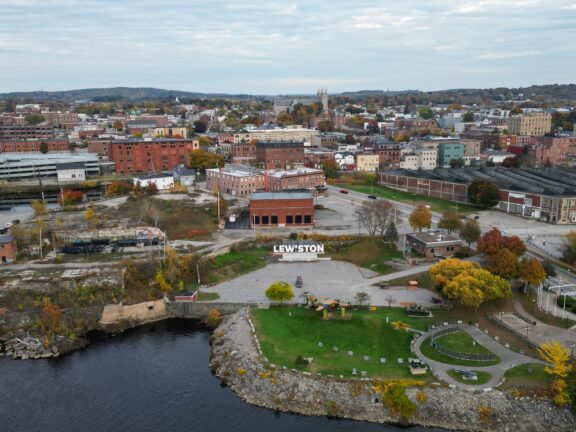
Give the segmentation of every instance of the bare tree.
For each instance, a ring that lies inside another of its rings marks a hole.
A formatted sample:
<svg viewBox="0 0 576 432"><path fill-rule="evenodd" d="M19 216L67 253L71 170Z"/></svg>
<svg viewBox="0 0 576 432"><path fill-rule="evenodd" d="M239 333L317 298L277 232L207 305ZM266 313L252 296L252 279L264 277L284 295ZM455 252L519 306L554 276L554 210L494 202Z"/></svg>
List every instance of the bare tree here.
<svg viewBox="0 0 576 432"><path fill-rule="evenodd" d="M395 301L394 297L393 297L390 295L388 295L385 299L387 303L389 308L391 308L391 304Z"/></svg>
<svg viewBox="0 0 576 432"><path fill-rule="evenodd" d="M356 210L360 222L366 229L371 237L373 237L377 234L383 237L388 227L394 220L394 206L389 201L383 200L364 202L362 206Z"/></svg>
<svg viewBox="0 0 576 432"><path fill-rule="evenodd" d="M358 305L362 307L363 307L369 303L370 301L370 296L365 292L359 292L355 295L355 299Z"/></svg>

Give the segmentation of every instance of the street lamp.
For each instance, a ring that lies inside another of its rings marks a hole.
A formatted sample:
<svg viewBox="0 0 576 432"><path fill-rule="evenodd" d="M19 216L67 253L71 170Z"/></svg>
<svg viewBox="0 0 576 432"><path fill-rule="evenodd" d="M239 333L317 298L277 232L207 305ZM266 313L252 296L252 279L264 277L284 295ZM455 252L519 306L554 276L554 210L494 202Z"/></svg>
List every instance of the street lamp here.
<svg viewBox="0 0 576 432"><path fill-rule="evenodd" d="M528 325L527 327L525 327L526 333L526 337L528 340L528 335L530 328Z"/></svg>
<svg viewBox="0 0 576 432"><path fill-rule="evenodd" d="M534 299L532 299L532 313L534 313L535 305L536 300Z"/></svg>
<svg viewBox="0 0 576 432"><path fill-rule="evenodd" d="M572 343L571 346L571 356L573 359L574 355L574 348L576 347L576 343Z"/></svg>

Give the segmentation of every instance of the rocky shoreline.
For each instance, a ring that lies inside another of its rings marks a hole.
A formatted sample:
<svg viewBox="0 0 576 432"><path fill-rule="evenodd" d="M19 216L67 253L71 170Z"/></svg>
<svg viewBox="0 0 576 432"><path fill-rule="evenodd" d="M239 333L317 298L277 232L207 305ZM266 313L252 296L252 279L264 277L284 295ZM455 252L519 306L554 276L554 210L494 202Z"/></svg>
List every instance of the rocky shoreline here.
<svg viewBox="0 0 576 432"><path fill-rule="evenodd" d="M407 388L407 394L418 406L418 413L408 421L396 417L380 402L375 400L371 381L367 379L337 379L330 377L316 376L268 363L260 352L249 317L249 309L245 309L226 317L215 331L212 340L212 355L211 366L215 374L241 398L251 404L275 410L313 416L328 416L380 423L401 423L443 428L451 430L474 431L531 432L576 430L576 418L566 409L555 408L548 400L531 398L515 398L503 392L493 390L486 392L473 393L445 387ZM428 398L424 403L416 402L416 394L422 390Z"/></svg>

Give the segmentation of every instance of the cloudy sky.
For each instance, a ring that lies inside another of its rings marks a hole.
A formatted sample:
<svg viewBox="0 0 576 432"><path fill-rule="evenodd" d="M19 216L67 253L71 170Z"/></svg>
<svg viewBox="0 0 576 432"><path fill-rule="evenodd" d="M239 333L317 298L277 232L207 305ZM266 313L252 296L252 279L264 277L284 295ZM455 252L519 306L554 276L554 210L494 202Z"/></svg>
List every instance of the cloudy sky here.
<svg viewBox="0 0 576 432"><path fill-rule="evenodd" d="M312 92L319 86L326 86L331 92L364 89L400 90L405 89L432 90L463 87L524 86L535 84L576 82L576 0L345 0L164 0L0 0L0 91L61 90L94 87L127 86L149 86L190 91L269 94Z"/></svg>

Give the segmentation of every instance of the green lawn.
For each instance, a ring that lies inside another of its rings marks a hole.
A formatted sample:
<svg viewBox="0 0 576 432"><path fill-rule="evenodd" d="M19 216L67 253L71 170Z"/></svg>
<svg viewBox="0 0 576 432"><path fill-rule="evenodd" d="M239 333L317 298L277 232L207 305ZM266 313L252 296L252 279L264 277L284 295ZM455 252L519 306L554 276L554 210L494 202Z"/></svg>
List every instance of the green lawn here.
<svg viewBox="0 0 576 432"><path fill-rule="evenodd" d="M351 320L323 320L322 313L302 308L292 307L288 308L273 308L266 310L253 310L252 314L264 355L273 363L279 366L326 374L352 376L352 369L356 368L357 372L366 371L368 375L390 378L408 378L410 375L407 364L407 359L414 356L409 348L413 333L394 329L392 322L398 319L418 327L424 327L427 322L405 317L403 309L381 309L375 312L353 310L347 313L352 315ZM298 355L315 358L310 366L299 366L294 363ZM380 363L380 357L386 358L386 363ZM398 358L403 358L404 364L398 364ZM352 351L354 356L348 356L347 351ZM369 360L365 361L362 356L369 356ZM336 352L332 347L339 347ZM386 316L390 318L386 324ZM337 310L334 315L339 316ZM319 346L320 341L324 346Z"/></svg>
<svg viewBox="0 0 576 432"><path fill-rule="evenodd" d="M474 371L479 379L475 381L471 380L464 380L461 373L454 371L456 370L451 370L447 372L450 377L457 381L461 383L472 385L480 385L485 384L491 380L492 376L490 373L482 371Z"/></svg>
<svg viewBox="0 0 576 432"><path fill-rule="evenodd" d="M491 351L478 343L474 344L474 340L468 333L461 331L451 333L436 339L436 343L441 346L452 351L473 354L491 354Z"/></svg>
<svg viewBox="0 0 576 432"><path fill-rule="evenodd" d="M506 380L502 387L507 388L520 385L524 387L537 388L548 388L554 379L554 377L544 371L544 366L539 364L525 364L509 369L505 374Z"/></svg>
<svg viewBox="0 0 576 432"><path fill-rule="evenodd" d="M538 320L544 323L566 329L571 327L576 324L576 322L568 319L564 319L560 317L556 317L545 313L545 309L543 310L539 310L536 303L536 296L531 292L529 295L519 294L520 299L525 310L527 312L531 314ZM552 300L550 303L550 308L553 309L554 307Z"/></svg>
<svg viewBox="0 0 576 432"><path fill-rule="evenodd" d="M373 194L385 199L393 200L415 205L422 203L429 204L432 211L439 212L452 208L457 209L461 214L476 212L481 209L469 204L459 203L437 198L413 194L408 192L394 189L380 185L364 185L342 184L338 184L334 186L344 189L347 189L367 194Z"/></svg>
<svg viewBox="0 0 576 432"><path fill-rule="evenodd" d="M487 366L497 364L501 361L499 359L491 361L485 361L463 360L453 358L445 355L433 349L430 345L430 338L428 338L422 342L421 347L422 354L427 357L433 360L447 364L465 366Z"/></svg>
<svg viewBox="0 0 576 432"><path fill-rule="evenodd" d="M345 261L350 262L358 266L372 270L380 274L386 274L397 270L385 262L395 258L402 259L402 252L386 244L382 241L377 239L363 239L345 246L338 251L327 254L334 260Z"/></svg>
<svg viewBox="0 0 576 432"><path fill-rule="evenodd" d="M211 301L216 300L220 298L219 294L214 292L209 292L199 291L197 301Z"/></svg>
<svg viewBox="0 0 576 432"><path fill-rule="evenodd" d="M269 253L268 249L264 246L256 248L232 251L215 257L210 263L209 280L213 284L228 280L253 271L265 266L267 262L266 258Z"/></svg>
<svg viewBox="0 0 576 432"><path fill-rule="evenodd" d="M427 271L422 273L416 274L410 276L394 279L389 282L389 286L408 286L410 280L415 280L419 283L417 287L434 291L433 280L429 273Z"/></svg>

